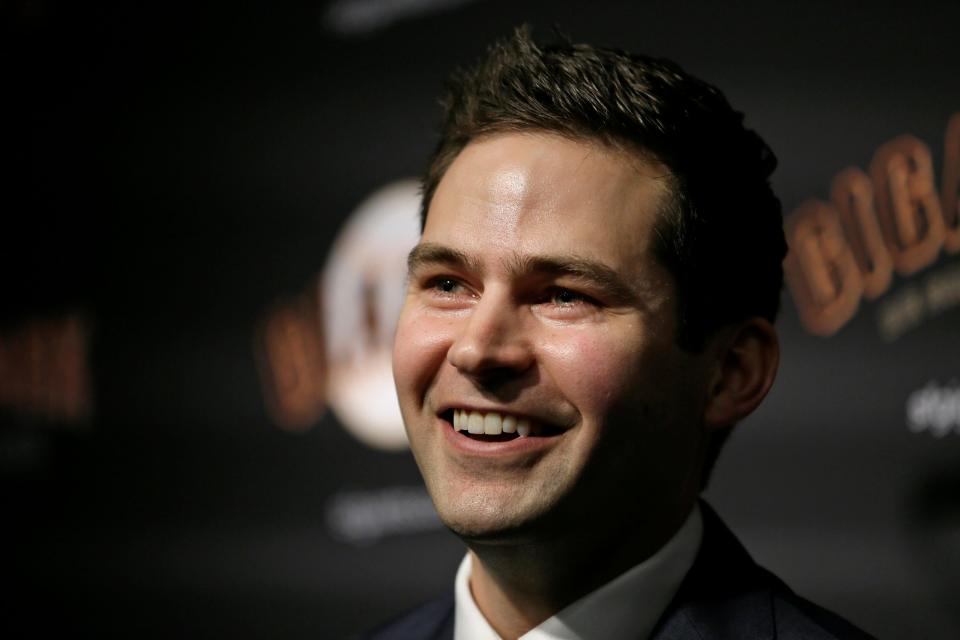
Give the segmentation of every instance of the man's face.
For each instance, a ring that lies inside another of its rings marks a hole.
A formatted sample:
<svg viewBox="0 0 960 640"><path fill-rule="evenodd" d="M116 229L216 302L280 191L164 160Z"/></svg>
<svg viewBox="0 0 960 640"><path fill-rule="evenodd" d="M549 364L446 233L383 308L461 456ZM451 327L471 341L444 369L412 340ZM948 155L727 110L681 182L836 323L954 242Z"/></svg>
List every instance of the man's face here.
<svg viewBox="0 0 960 640"><path fill-rule="evenodd" d="M411 255L410 282L395 340L394 375L411 447L443 522L465 538L496 540L611 529L681 519L697 494L704 439L701 426L710 370L706 357L685 352L676 345L677 303L673 279L651 254L652 225L667 196L667 169L632 154L597 144L538 133L499 134L469 144L453 162L435 191L420 244ZM529 434L472 435L465 431L472 423L493 431L529 426Z"/></svg>

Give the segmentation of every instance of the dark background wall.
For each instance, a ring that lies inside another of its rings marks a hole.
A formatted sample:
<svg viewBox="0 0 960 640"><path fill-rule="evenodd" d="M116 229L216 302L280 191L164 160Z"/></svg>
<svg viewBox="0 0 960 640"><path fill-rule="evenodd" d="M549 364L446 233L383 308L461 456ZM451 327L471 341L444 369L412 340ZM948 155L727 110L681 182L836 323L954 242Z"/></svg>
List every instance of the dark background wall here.
<svg viewBox="0 0 960 640"><path fill-rule="evenodd" d="M463 549L432 517L409 453L376 451L350 436L326 404L295 430L279 428L264 399L264 369L257 369L257 331L277 300L312 291L338 233L360 202L385 184L418 173L435 140L436 96L447 72L476 58L488 43L526 20L543 37L557 24L574 39L666 56L721 87L781 158L774 182L788 213L807 198L827 199L832 177L846 166L867 167L877 147L906 132L930 145L939 185L947 120L960 109L959 5L954 2L838 5L821 1L779 6L723 3L349 0L229 6L0 1L2 102L0 383L52 385L31 353L37 323L75 322L73 373L88 380L88 410L57 411L12 392L0 394L0 469L5 555L1 625L20 630L57 629L108 636L342 637L448 588ZM953 638L960 633L955 597L960 589L960 306L927 312L895 338L878 329L884 310L936 276L956 286L958 257L943 253L926 270L895 281L829 339L809 335L785 291L781 377L766 404L737 430L721 460L708 496L757 557L801 593L841 612L881 638ZM933 388L940 419L908 421L912 393ZM339 301L323 299L324 314Z"/></svg>

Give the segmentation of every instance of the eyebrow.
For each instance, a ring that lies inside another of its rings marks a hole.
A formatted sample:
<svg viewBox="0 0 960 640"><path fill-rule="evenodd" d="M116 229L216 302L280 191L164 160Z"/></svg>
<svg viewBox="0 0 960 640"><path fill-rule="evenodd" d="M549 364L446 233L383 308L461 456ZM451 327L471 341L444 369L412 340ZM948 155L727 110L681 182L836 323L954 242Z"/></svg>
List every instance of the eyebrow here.
<svg viewBox="0 0 960 640"><path fill-rule="evenodd" d="M483 270L480 261L467 255L463 252L437 243L426 242L419 244L412 249L408 256L407 261L408 272L413 273L424 266L431 264L444 264L458 267L481 274Z"/></svg>
<svg viewBox="0 0 960 640"><path fill-rule="evenodd" d="M615 301L622 304L637 304L640 299L639 293L612 268L600 262L574 255L549 255L545 256L518 256L510 267L511 273L538 273L569 277L591 283L603 291Z"/></svg>
<svg viewBox="0 0 960 640"><path fill-rule="evenodd" d="M516 255L506 265L508 272L514 277L526 274L546 274L556 276L567 276L590 283L603 291L618 303L631 305L639 303L641 298L637 291L612 268L600 262L575 255L544 255L528 256ZM482 274L484 270L480 261L459 250L436 243L426 242L418 245L410 252L407 262L409 272L413 273L427 264L445 264Z"/></svg>

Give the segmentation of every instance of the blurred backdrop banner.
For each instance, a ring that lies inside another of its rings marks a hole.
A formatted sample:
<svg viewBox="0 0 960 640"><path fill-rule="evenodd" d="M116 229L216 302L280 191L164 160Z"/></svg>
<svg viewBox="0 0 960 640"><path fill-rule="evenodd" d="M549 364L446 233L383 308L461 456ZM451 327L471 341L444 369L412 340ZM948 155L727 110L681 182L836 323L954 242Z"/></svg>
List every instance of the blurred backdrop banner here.
<svg viewBox="0 0 960 640"><path fill-rule="evenodd" d="M774 186L784 205L789 252L779 328L783 352L778 382L760 410L737 428L717 467L707 496L756 557L801 593L884 638L956 638L960 632L960 329L960 3L751 4L458 0L342 0L233 6L18 0L0 3L3 81L0 193L3 301L0 311L0 478L7 554L0 634L74 632L105 637L347 637L449 588L464 547L439 523L408 450L389 370L391 343L405 283L405 258L419 234L417 177L436 141L443 78L523 22L545 41L558 29L573 40L667 57L719 87L779 156Z"/></svg>

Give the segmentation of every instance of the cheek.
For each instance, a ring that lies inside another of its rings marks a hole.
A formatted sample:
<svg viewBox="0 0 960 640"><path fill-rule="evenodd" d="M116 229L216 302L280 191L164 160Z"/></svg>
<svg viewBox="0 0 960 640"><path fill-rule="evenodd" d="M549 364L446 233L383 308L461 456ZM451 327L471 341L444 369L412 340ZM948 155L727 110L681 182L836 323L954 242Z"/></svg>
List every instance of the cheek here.
<svg viewBox="0 0 960 640"><path fill-rule="evenodd" d="M453 324L448 320L444 320L418 313L406 307L399 318L393 349L393 372L402 406L412 394L421 397L443 363L453 338L454 332Z"/></svg>
<svg viewBox="0 0 960 640"><path fill-rule="evenodd" d="M543 342L541 348L551 376L567 398L577 406L581 413L593 413L606 410L631 395L636 388L639 376L639 346L631 338L606 332L586 331L572 331L561 335L548 336Z"/></svg>

